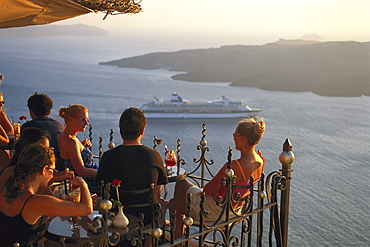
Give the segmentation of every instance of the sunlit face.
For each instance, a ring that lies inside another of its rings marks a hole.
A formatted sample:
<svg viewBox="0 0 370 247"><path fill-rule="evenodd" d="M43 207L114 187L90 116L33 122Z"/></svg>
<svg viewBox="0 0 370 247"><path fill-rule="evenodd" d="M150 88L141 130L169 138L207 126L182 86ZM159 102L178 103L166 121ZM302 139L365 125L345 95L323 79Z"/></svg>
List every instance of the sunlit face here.
<svg viewBox="0 0 370 247"><path fill-rule="evenodd" d="M46 173L47 181L50 181L59 171L55 169L55 162L53 162L52 165L48 166L45 166L46 170Z"/></svg>
<svg viewBox="0 0 370 247"><path fill-rule="evenodd" d="M36 142L37 144L41 144L48 148L50 148L50 142L48 138L43 138Z"/></svg>
<svg viewBox="0 0 370 247"><path fill-rule="evenodd" d="M50 164L45 166L44 169L44 179L45 177L44 184L45 182L44 186L46 187L51 179L55 176L54 175L58 173L59 171L55 169L55 156L53 156L52 158L51 156Z"/></svg>
<svg viewBox="0 0 370 247"><path fill-rule="evenodd" d="M235 149L240 150L240 142L242 138L242 135L238 133L237 132L236 130L233 134L233 138L235 145Z"/></svg>
<svg viewBox="0 0 370 247"><path fill-rule="evenodd" d="M78 117L73 118L73 122L77 130L82 132L85 131L85 130L88 125L90 120L89 121L89 116L88 111L81 111L78 115Z"/></svg>

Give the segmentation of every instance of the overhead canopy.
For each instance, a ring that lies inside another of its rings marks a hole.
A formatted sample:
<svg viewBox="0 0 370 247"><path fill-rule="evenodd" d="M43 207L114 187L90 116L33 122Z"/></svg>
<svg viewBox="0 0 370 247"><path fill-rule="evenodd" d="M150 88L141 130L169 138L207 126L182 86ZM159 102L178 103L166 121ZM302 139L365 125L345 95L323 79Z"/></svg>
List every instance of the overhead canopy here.
<svg viewBox="0 0 370 247"><path fill-rule="evenodd" d="M128 13L136 14L141 11L140 1L134 0L1 0L0 19L0 28L21 27L25 26L46 24L70 18L89 13L99 11L105 12L106 14L121 13L121 14Z"/></svg>
<svg viewBox="0 0 370 247"><path fill-rule="evenodd" d="M0 21L0 28L19 27L31 25L36 25L52 23L53 22L66 19L85 14L93 12L92 10L67 0L1 0Z"/></svg>

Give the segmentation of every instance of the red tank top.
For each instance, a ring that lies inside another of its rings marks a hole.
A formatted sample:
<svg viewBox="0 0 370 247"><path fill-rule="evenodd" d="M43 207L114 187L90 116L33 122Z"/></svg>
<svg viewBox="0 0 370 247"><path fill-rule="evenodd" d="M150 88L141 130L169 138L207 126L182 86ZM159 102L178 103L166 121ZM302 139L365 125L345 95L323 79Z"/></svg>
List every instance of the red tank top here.
<svg viewBox="0 0 370 247"><path fill-rule="evenodd" d="M233 192L234 196L236 193L240 193L241 197L242 198L243 198L247 197L250 193L250 189L244 187L250 185L250 179L246 179L244 172L240 164L237 160L235 160L238 165L240 171L243 177L243 181L242 181L235 183ZM225 197L226 191L226 186L222 186L216 191L212 195L215 201L218 196ZM256 178L253 178L253 184L254 184L260 180L261 178L260 176Z"/></svg>

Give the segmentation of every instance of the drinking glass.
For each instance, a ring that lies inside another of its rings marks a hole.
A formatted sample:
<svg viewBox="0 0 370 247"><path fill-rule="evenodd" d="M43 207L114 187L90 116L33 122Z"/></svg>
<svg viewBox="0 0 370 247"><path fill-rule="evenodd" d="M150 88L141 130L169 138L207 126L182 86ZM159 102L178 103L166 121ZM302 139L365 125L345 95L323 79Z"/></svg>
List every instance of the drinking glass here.
<svg viewBox="0 0 370 247"><path fill-rule="evenodd" d="M177 160L175 155L175 151L173 150L169 151L171 152L167 152L166 156L165 161L166 166L169 166L170 168L170 174L172 175L174 173L172 167L176 165L177 164Z"/></svg>
<svg viewBox="0 0 370 247"><path fill-rule="evenodd" d="M76 190L74 190L70 192L67 197L67 200L73 202L80 202L80 191ZM76 231L80 229L81 228L78 222L79 217L77 216L71 218L72 223L69 229L72 231Z"/></svg>
<svg viewBox="0 0 370 247"><path fill-rule="evenodd" d="M14 136L19 137L20 135L20 123L15 123L13 124Z"/></svg>

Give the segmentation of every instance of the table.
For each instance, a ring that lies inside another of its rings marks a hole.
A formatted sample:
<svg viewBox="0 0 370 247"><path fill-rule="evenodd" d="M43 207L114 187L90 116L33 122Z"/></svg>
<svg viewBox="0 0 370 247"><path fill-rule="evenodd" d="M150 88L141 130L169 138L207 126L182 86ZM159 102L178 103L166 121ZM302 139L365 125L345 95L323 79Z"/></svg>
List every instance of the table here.
<svg viewBox="0 0 370 247"><path fill-rule="evenodd" d="M168 181L171 182L175 182L180 181L186 179L186 170L180 167L180 169L178 173L178 167L177 166L173 166L172 169L172 172L174 173L168 174ZM172 167L167 167L168 170L170 170L171 168Z"/></svg>
<svg viewBox="0 0 370 247"><path fill-rule="evenodd" d="M177 166L173 166L172 169L172 173L170 175L167 171L168 177L168 181L169 183L176 182L183 180L185 180L187 175L186 174L186 170L180 167L179 174L177 174L178 168ZM168 190L167 185L164 185L164 199L166 199L168 194ZM172 167L166 167L166 169L170 170L171 168Z"/></svg>
<svg viewBox="0 0 370 247"><path fill-rule="evenodd" d="M99 246L100 240L100 235L101 229L98 233L94 233L89 230L88 223L92 220L88 217L84 216L80 217L79 224L80 222L81 229L77 231L73 231L69 230L71 223L70 217L56 217L52 219L46 232L45 237L49 240L57 242L63 242L66 244L74 244L81 245L94 244L94 246ZM128 240L135 237L139 229L139 219L134 216L129 214L125 214L130 222L128 226L123 228L117 228L112 226L108 228L108 232L116 232L120 233L120 241Z"/></svg>

